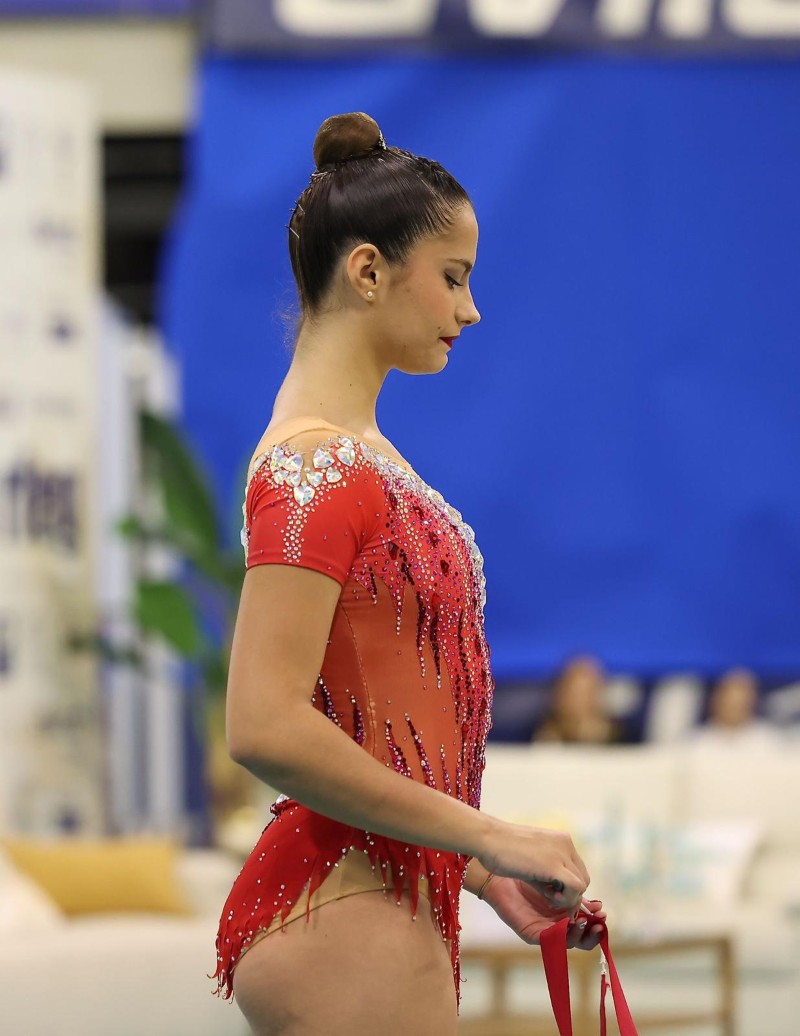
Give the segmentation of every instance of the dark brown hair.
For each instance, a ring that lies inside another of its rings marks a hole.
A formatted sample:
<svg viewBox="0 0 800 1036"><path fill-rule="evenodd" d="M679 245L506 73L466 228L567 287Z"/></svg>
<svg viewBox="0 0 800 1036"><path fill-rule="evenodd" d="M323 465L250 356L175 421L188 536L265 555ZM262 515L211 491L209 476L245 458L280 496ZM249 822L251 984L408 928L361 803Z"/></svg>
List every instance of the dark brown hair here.
<svg viewBox="0 0 800 1036"><path fill-rule="evenodd" d="M465 190L439 163L395 147L387 147L377 122L364 113L347 113L326 118L316 134L313 151L316 169L296 205L288 226L291 263L304 315L316 312L329 288L336 264L345 251L362 241L374 244L389 263L402 263L418 239L445 231L459 208L471 202Z"/></svg>

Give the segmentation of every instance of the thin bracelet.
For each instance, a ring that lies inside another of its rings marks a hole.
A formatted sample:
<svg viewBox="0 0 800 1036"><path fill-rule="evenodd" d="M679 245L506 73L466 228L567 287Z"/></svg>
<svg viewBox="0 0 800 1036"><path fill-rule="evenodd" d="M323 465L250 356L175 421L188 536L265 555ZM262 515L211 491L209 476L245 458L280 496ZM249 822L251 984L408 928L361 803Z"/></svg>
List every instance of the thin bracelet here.
<svg viewBox="0 0 800 1036"><path fill-rule="evenodd" d="M481 901L483 898L483 894L490 880L495 876L491 871L484 880L477 893L477 898Z"/></svg>

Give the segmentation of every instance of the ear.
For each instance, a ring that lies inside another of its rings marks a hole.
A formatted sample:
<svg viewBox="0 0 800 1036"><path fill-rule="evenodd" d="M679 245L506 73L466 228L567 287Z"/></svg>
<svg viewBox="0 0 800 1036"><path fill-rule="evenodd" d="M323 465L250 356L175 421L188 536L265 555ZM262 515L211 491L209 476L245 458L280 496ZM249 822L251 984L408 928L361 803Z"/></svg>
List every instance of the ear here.
<svg viewBox="0 0 800 1036"><path fill-rule="evenodd" d="M361 243L350 252L345 261L345 274L349 284L361 301L371 302L379 295L377 290L386 279L387 275L387 264L377 247L368 243ZM368 290L372 292L372 296L367 295Z"/></svg>

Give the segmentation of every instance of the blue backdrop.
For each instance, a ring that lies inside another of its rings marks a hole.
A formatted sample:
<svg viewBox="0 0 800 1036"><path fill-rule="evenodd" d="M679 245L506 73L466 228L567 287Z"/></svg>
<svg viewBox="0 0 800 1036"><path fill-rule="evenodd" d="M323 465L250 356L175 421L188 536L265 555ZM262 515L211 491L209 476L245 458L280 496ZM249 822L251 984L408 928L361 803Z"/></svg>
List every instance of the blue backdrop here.
<svg viewBox="0 0 800 1036"><path fill-rule="evenodd" d="M469 189L482 227L473 287L484 321L459 339L444 372L432 378L390 374L379 404L380 426L428 482L440 489L474 527L486 560L488 632L497 679L540 674L574 651L592 650L612 668L652 673L686 666L710 673L735 662L767 674L800 669L800 335L798 298L800 223L800 64L668 62L487 54L347 60L205 58L197 75L197 132L191 143L189 182L163 259L161 325L184 365L186 423L229 514L241 504L241 467L270 418L272 401L288 364L286 312L294 304L284 224L312 169L311 146L318 123L334 111L367 110L379 120L388 141L441 160Z"/></svg>

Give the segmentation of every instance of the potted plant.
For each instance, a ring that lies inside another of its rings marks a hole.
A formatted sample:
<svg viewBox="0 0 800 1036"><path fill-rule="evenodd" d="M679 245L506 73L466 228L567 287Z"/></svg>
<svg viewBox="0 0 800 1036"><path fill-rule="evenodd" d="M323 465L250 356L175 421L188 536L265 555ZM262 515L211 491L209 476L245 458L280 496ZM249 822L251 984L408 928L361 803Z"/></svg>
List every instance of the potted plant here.
<svg viewBox="0 0 800 1036"><path fill-rule="evenodd" d="M139 414L139 439L142 468L142 502L136 512L121 517L116 529L135 547L137 563L130 613L134 632L131 643L123 643L101 631L73 640L72 647L92 648L111 664L132 666L146 676L148 669L148 645L158 643L166 646L183 661L184 685L198 743L202 746L213 835L234 811L255 803L257 781L229 758L225 738L225 693L231 637L245 568L238 536L226 538L212 492L199 462L177 422L146 410ZM165 552L171 560L168 576L153 574L147 558Z"/></svg>

